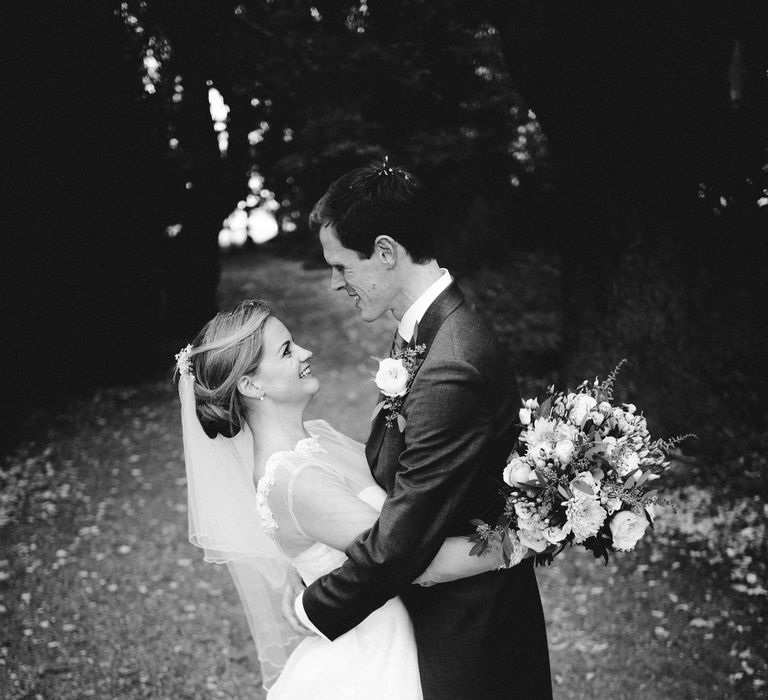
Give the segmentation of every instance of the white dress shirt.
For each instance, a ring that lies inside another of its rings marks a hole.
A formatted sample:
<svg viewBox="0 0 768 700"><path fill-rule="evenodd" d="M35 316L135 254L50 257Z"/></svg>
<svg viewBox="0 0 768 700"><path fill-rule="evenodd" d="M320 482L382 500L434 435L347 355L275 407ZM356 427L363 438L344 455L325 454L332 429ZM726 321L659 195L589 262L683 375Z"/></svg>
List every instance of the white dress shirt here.
<svg viewBox="0 0 768 700"><path fill-rule="evenodd" d="M442 292L449 286L453 279L447 269L441 269L442 274L405 312L398 325L398 333L406 342L410 342L413 336L413 331L416 323L420 322L429 307Z"/></svg>
<svg viewBox="0 0 768 700"><path fill-rule="evenodd" d="M405 312L398 325L398 333L407 343L412 339L415 326L423 317L430 306L443 291L449 286L453 279L448 270L441 267L442 274ZM297 616L304 626L321 636L326 637L310 620L304 609L302 600L303 594L297 597L294 604L294 608Z"/></svg>

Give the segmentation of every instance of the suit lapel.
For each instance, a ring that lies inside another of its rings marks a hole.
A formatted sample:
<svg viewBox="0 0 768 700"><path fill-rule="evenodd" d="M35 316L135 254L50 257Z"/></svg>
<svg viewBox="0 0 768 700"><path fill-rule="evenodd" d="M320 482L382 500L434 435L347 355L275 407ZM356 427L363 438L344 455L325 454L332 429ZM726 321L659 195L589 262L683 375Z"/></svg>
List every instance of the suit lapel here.
<svg viewBox="0 0 768 700"><path fill-rule="evenodd" d="M386 429L386 421L383 409L378 411L372 418L371 428L365 448L366 458L373 474L375 474L374 470L383 439ZM377 400L377 404L385 399L384 395L380 393Z"/></svg>
<svg viewBox="0 0 768 700"><path fill-rule="evenodd" d="M423 357L427 354L437 331L448 316L464 302L464 297L457 285L453 281L435 300L427 310L422 318L418 323L418 333L415 339L416 344L426 344L426 351Z"/></svg>
<svg viewBox="0 0 768 700"><path fill-rule="evenodd" d="M453 281L435 300L427 310L418 324L417 333L413 340L417 345L426 344L425 352L416 360L416 369L417 373L427 354L438 330L446 318L456 309L464 303L464 297L457 285ZM366 444L366 457L372 473L376 476L376 469L378 458L387 430L384 411L379 411L372 421L371 431ZM377 402L383 400L384 396L380 394ZM397 426L393 426L391 430L397 430Z"/></svg>

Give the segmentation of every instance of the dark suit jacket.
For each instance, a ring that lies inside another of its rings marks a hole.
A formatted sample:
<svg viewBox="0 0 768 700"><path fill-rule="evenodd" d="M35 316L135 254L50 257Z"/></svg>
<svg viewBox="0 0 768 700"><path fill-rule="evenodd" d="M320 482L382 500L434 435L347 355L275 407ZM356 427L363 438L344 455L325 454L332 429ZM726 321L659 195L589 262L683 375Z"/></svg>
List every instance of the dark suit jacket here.
<svg viewBox="0 0 768 700"><path fill-rule="evenodd" d="M517 434L515 427L520 402L515 380L494 332L466 303L454 283L435 300L419 323L417 343L427 346L401 410L407 422L402 434L396 424L387 429L381 412L374 421L366 450L373 477L389 493L377 523L348 547L346 564L308 586L302 601L309 618L331 640L351 629L390 598L401 594L413 620L417 640L422 685L426 700L500 698L551 698L546 634L538 589L530 560L509 571L495 572L426 588L411 583L428 565L447 536L471 533L470 519L484 517L492 522L502 501L497 494L501 473Z"/></svg>

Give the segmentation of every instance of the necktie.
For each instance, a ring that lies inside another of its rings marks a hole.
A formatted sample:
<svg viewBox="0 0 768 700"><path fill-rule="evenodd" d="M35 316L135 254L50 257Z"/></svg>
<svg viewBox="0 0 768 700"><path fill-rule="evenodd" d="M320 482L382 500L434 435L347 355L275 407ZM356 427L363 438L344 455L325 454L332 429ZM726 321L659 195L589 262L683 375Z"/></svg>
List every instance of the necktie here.
<svg viewBox="0 0 768 700"><path fill-rule="evenodd" d="M404 340L400 334L396 331L393 339L392 346L390 352L390 357L394 357L396 354L401 353L408 347L408 342Z"/></svg>

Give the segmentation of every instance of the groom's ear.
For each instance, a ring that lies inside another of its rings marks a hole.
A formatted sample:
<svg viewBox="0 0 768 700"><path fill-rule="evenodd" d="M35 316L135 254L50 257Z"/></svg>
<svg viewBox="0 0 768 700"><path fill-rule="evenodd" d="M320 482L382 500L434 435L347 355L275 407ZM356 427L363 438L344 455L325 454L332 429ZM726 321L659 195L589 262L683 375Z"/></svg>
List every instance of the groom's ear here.
<svg viewBox="0 0 768 700"><path fill-rule="evenodd" d="M383 264L388 267L394 267L397 261L398 253L398 244L391 236L381 235L376 238L374 245L374 256Z"/></svg>

